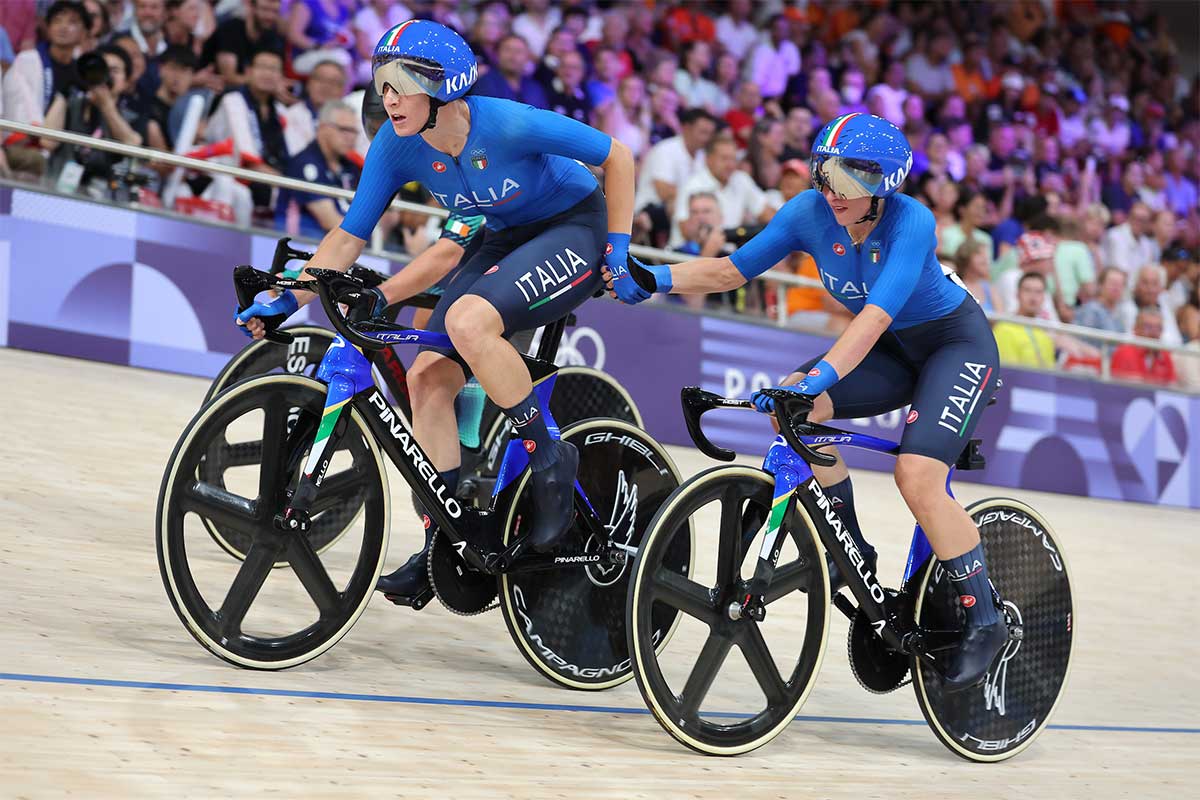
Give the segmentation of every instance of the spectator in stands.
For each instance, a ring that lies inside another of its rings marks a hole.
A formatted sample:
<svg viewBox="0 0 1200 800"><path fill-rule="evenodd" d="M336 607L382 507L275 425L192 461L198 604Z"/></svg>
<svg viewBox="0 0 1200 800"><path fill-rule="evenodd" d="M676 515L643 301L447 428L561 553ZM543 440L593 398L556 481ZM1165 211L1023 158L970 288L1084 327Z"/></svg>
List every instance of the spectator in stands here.
<svg viewBox="0 0 1200 800"><path fill-rule="evenodd" d="M1051 370L1056 364L1053 340L1044 330L1011 322L1002 321L995 324L993 330L1002 364ZM1046 279L1042 273L1030 272L1020 276L1017 283L1017 297L1016 316L1038 319L1046 303Z"/></svg>
<svg viewBox="0 0 1200 800"><path fill-rule="evenodd" d="M1111 219L1111 214L1105 206L1098 202L1087 205L1082 211L1080 237L1088 249L1096 268L1102 267L1105 263L1103 243L1105 232Z"/></svg>
<svg viewBox="0 0 1200 800"><path fill-rule="evenodd" d="M544 89L530 74L530 52L523 38L514 34L508 34L501 39L497 48L497 61L493 69L479 79L473 90L475 94L502 98L528 104L543 109L548 107L548 102Z"/></svg>
<svg viewBox="0 0 1200 800"><path fill-rule="evenodd" d="M1184 304L1177 311L1177 324L1185 341L1189 343L1200 342L1200 279L1193 282Z"/></svg>
<svg viewBox="0 0 1200 800"><path fill-rule="evenodd" d="M1130 145L1131 129L1128 117L1130 107L1129 100L1123 95L1115 94L1110 96L1102 113L1094 117L1089 126L1089 139L1094 146L1110 157L1122 156Z"/></svg>
<svg viewBox="0 0 1200 800"><path fill-rule="evenodd" d="M668 12L662 23L663 42L666 49L678 51L685 45L698 40L710 43L714 41L716 34L715 24L709 15L707 9L699 7L691 3L680 3Z"/></svg>
<svg viewBox="0 0 1200 800"><path fill-rule="evenodd" d="M1128 332L1121 318L1120 308L1125 296L1128 279L1126 272L1115 267L1107 267L1100 272L1098 294L1096 298L1085 303L1076 311L1075 324L1116 333L1124 333Z"/></svg>
<svg viewBox="0 0 1200 800"><path fill-rule="evenodd" d="M545 47L544 52L533 72L533 76L546 90L548 97L551 92L551 86L557 75L558 69L564 55L569 52L574 52L580 56L586 77L587 63L579 47L575 35L567 28L560 26L552 32Z"/></svg>
<svg viewBox="0 0 1200 800"><path fill-rule="evenodd" d="M364 84L371 81L372 75L372 60L375 47L384 34L393 27L411 19L413 15L410 9L403 3L398 0L366 0L353 19L353 27L355 32L356 76L357 83Z"/></svg>
<svg viewBox="0 0 1200 800"><path fill-rule="evenodd" d="M590 98L583 88L585 69L583 58L572 46L554 58L557 64L556 73L546 87L548 109L583 122L590 124L593 110Z"/></svg>
<svg viewBox="0 0 1200 800"><path fill-rule="evenodd" d="M679 106L678 94L671 88L659 88L655 93L651 94L649 103L650 113L650 134L649 141L651 146L663 140L679 134L681 125L678 118Z"/></svg>
<svg viewBox="0 0 1200 800"><path fill-rule="evenodd" d="M975 108L981 107L984 101L991 96L991 89L984 73L984 65L986 58L986 49L978 34L970 33L962 40L962 59L950 67L956 94Z"/></svg>
<svg viewBox="0 0 1200 800"><path fill-rule="evenodd" d="M289 158L282 123L284 108L274 100L280 90L283 77L283 60L281 54L272 50L261 50L253 54L246 73L247 81L244 86L227 92L218 103L208 122L207 135L209 141L217 142L231 137L236 154L248 168L270 174L280 175ZM261 208L272 207L270 187L256 183L251 189L255 206Z"/></svg>
<svg viewBox="0 0 1200 800"><path fill-rule="evenodd" d="M46 41L18 54L3 78L5 116L15 121L30 124L41 124L55 97L68 95L79 84L75 68L75 59L91 25L91 18L83 5L75 0L56 0L46 11L45 21Z"/></svg>
<svg viewBox="0 0 1200 800"><path fill-rule="evenodd" d="M328 103L341 100L346 96L348 79L347 71L340 61L332 59L318 62L313 66L305 79L303 92L300 101L288 106L284 114L285 124L285 138L289 154L296 154L308 147L315 137L319 113Z"/></svg>
<svg viewBox="0 0 1200 800"><path fill-rule="evenodd" d="M159 58L160 85L155 94L150 97L146 105L146 127L145 136L147 146L164 151L174 151L175 142L169 121L172 108L188 91L197 66L197 59L193 50L181 45L170 45Z"/></svg>
<svg viewBox="0 0 1200 800"><path fill-rule="evenodd" d="M697 192L690 197L688 203L688 215L680 224L680 230L683 240L676 249L680 252L703 257L715 257L730 251L722 224L721 212L716 196L710 192ZM681 299L685 305L697 309L703 308L705 304L705 295L682 295Z"/></svg>
<svg viewBox="0 0 1200 800"><path fill-rule="evenodd" d="M768 36L757 45L752 52L750 60L749 76L759 88L763 99L779 99L784 93L789 79L801 71L801 54L795 43L790 39L789 23L785 15L777 14L771 18L768 24Z"/></svg>
<svg viewBox="0 0 1200 800"><path fill-rule="evenodd" d="M1157 309L1161 317L1161 341L1170 346L1178 346L1182 344L1182 337L1174 315L1170 309L1166 291L1166 272L1160 264L1146 264L1137 271L1131 296L1123 302L1120 311L1122 322L1127 330L1133 330L1138 310L1148 307Z"/></svg>
<svg viewBox="0 0 1200 800"><path fill-rule="evenodd" d="M711 46L705 41L694 41L687 46L683 53L681 66L676 73L674 87L685 107L701 107L714 114L721 101L721 93L717 86L706 77L712 66L712 55Z"/></svg>
<svg viewBox="0 0 1200 800"><path fill-rule="evenodd" d="M724 13L716 20L716 39L736 60L740 60L746 56L759 40L759 32L751 18L753 9L751 0L730 0Z"/></svg>
<svg viewBox="0 0 1200 800"><path fill-rule="evenodd" d="M878 105L876 114L892 122L901 128L905 127L906 121L903 105L908 96L908 92L905 88L906 70L903 60L893 59L886 68L883 81L870 89L867 96L868 104L872 103L872 98L877 98Z"/></svg>
<svg viewBox="0 0 1200 800"><path fill-rule="evenodd" d="M617 100L596 111L597 128L627 145L637 159L649 149L649 113L642 79L636 75L629 75L619 82Z"/></svg>
<svg viewBox="0 0 1200 800"><path fill-rule="evenodd" d="M1111 355L1111 375L1115 378L1138 382L1167 386L1174 385L1178 379L1170 352L1141 346L1136 344L1126 343L1117 346ZM1137 311L1133 331L1136 336L1148 339L1159 340L1164 332L1164 317L1157 306L1146 306Z"/></svg>
<svg viewBox="0 0 1200 800"><path fill-rule="evenodd" d="M929 37L922 49L913 53L906 61L906 71L909 91L918 94L936 103L955 89L955 80L951 65L951 57L955 44L953 36L944 32L938 32Z"/></svg>
<svg viewBox="0 0 1200 800"><path fill-rule="evenodd" d="M1186 302L1196 284L1200 281L1200 252L1187 247L1181 238L1170 243L1164 250L1161 261L1166 271L1167 299L1168 308L1176 313Z"/></svg>
<svg viewBox="0 0 1200 800"><path fill-rule="evenodd" d="M795 159L807 160L811 154L812 143L814 136L814 117L811 110L802 106L797 106L788 111L784 125L784 147L780 157L785 161Z"/></svg>
<svg viewBox="0 0 1200 800"><path fill-rule="evenodd" d="M990 256L985 244L976 240L967 240L960 245L954 255L954 264L956 273L964 285L986 313L1004 313L1005 307L998 293L994 291L990 282Z"/></svg>
<svg viewBox="0 0 1200 800"><path fill-rule="evenodd" d="M585 85L593 109L598 109L615 100L621 67L620 55L609 48L599 48L594 54L594 75Z"/></svg>
<svg viewBox="0 0 1200 800"><path fill-rule="evenodd" d="M724 115L724 119L739 147L744 149L747 145L750 132L755 122L762 114L762 98L759 87L753 80L743 80L738 86L733 107Z"/></svg>
<svg viewBox="0 0 1200 800"><path fill-rule="evenodd" d="M1089 248L1083 238L1083 225L1070 215L1061 215L1051 219L1052 227L1058 227L1054 261L1057 285L1067 306L1073 307L1091 300L1096 295L1096 264Z"/></svg>
<svg viewBox="0 0 1200 800"><path fill-rule="evenodd" d="M1135 201L1130 208L1128 218L1121 224L1108 229L1104 235L1103 246L1103 262L1105 266L1117 266L1133 276L1142 266L1153 262L1155 255L1155 242L1151 235L1153 216L1151 209L1143 203Z"/></svg>
<svg viewBox="0 0 1200 800"><path fill-rule="evenodd" d="M953 259L956 252L964 241L978 241L985 247L989 257L989 262L994 249L992 237L980 227L987 216L987 201L983 194L968 188L961 188L958 199L954 206L955 223L940 230L938 252L949 260Z"/></svg>
<svg viewBox="0 0 1200 800"><path fill-rule="evenodd" d="M777 189L781 176L780 168L784 146L784 123L776 117L764 117L755 123L748 138L746 153L746 165L751 176L760 188L778 193ZM772 204L779 208L783 202L778 200Z"/></svg>
<svg viewBox="0 0 1200 800"><path fill-rule="evenodd" d="M168 44L163 34L163 26L166 20L166 7L165 0L134 0L133 6L134 12L133 21L126 30L132 36L147 59L152 62L164 51Z"/></svg>
<svg viewBox="0 0 1200 800"><path fill-rule="evenodd" d="M39 4L35 4L35 0L16 0L12 2L0 3L0 27L5 30L12 47L18 53L36 47L38 42Z"/></svg>
<svg viewBox="0 0 1200 800"><path fill-rule="evenodd" d="M217 74L228 87L237 87L244 85L248 79L247 74L252 54L266 50L284 54L285 42L277 30L280 14L280 0L245 0L245 17L232 17L219 24L213 34L204 45L201 66L215 65Z"/></svg>
<svg viewBox="0 0 1200 800"><path fill-rule="evenodd" d="M747 173L737 169L737 146L731 136L724 135L713 138L707 146L704 167L690 177L676 196L674 218L677 225L688 216L688 200L693 193L705 191L713 193L717 198L722 211L722 225L727 228L758 222L766 224L774 214L777 209L768 205L765 194Z"/></svg>
<svg viewBox="0 0 1200 800"><path fill-rule="evenodd" d="M1154 254L1152 261L1161 262L1163 254L1178 235L1176 226L1177 220L1175 214L1170 210L1165 208L1154 213L1151 229L1151 235L1154 241Z"/></svg>
<svg viewBox="0 0 1200 800"><path fill-rule="evenodd" d="M510 33L511 16L507 3L497 2L485 2L479 10L471 31L470 44L478 59L480 66L480 76L495 68L499 59L498 47L502 39Z"/></svg>
<svg viewBox="0 0 1200 800"><path fill-rule="evenodd" d="M285 40L292 46L292 69L302 75L307 74L316 63L331 59L337 60L348 70L353 67L349 49L353 44L350 22L352 11L356 6L344 0L292 0L284 27Z"/></svg>
<svg viewBox="0 0 1200 800"><path fill-rule="evenodd" d="M354 147L359 128L358 112L339 100L325 103L319 113L319 121L314 141L288 161L285 175L299 180L352 190L356 187L361 169L347 157ZM283 189L280 194L276 212L276 226L293 234L319 239L328 231L338 226L349 207L349 200Z"/></svg>
<svg viewBox="0 0 1200 800"><path fill-rule="evenodd" d="M649 149L638 172L638 180L634 207L638 212L649 210L652 229L665 235L671 227L671 214L675 206L677 193L690 177L703 169L705 149L716 131L716 121L703 107L684 110L680 117L681 130L678 136L665 139Z"/></svg>
<svg viewBox="0 0 1200 800"><path fill-rule="evenodd" d="M624 78L634 74L640 67L636 58L628 46L629 26L627 11L621 8L613 8L603 13L600 39L594 43L595 47L605 47L617 53L621 63L619 77Z"/></svg>
<svg viewBox="0 0 1200 800"><path fill-rule="evenodd" d="M1016 308L1020 306L1018 284L1023 276L1030 273L1037 273L1043 277L1043 306L1037 316L1050 321L1061 321L1061 313L1064 309L1057 291L1054 290L1050 282L1054 273L1054 260L1055 244L1052 238L1044 233L1031 231L1022 235L1018 241L1019 269L1006 271L996 281L995 286L1004 308Z"/></svg>
<svg viewBox="0 0 1200 800"><path fill-rule="evenodd" d="M91 18L91 24L81 46L81 52L86 52L95 49L105 42L111 33L112 29L107 8L98 0L83 0L83 4ZM11 62L11 58L4 66Z"/></svg>
<svg viewBox="0 0 1200 800"><path fill-rule="evenodd" d="M1186 175L1185 169L1192 148L1182 144L1167 151L1166 158L1166 170L1164 176L1164 190L1168 208L1180 217L1186 217L1194 212L1200 203L1196 182Z"/></svg>
<svg viewBox="0 0 1200 800"><path fill-rule="evenodd" d="M523 11L514 18L512 24L512 31L524 39L535 59L540 59L545 51L552 32L561 24L561 12L556 6L552 8L549 0L525 0L522 4Z"/></svg>

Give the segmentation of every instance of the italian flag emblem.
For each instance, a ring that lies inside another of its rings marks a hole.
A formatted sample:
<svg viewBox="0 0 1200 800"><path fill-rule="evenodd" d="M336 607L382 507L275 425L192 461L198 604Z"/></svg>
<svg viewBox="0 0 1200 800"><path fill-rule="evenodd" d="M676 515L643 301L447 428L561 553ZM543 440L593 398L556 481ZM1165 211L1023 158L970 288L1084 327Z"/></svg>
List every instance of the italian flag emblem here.
<svg viewBox="0 0 1200 800"><path fill-rule="evenodd" d="M471 227L463 221L452 218L446 224L445 229L452 234L461 237L469 237L471 233Z"/></svg>
<svg viewBox="0 0 1200 800"><path fill-rule="evenodd" d="M472 152L471 163L477 170L484 170L488 164L486 153L482 150L476 150Z"/></svg>
<svg viewBox="0 0 1200 800"><path fill-rule="evenodd" d="M881 260L881 248L879 243L872 243L870 251L870 259L873 264L878 264Z"/></svg>

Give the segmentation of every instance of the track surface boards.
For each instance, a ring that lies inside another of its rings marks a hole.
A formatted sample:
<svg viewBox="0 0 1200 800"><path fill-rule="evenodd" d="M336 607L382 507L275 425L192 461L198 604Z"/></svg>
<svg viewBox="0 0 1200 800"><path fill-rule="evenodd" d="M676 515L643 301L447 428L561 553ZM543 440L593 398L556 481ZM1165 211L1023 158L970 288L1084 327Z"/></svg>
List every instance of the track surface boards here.
<svg viewBox="0 0 1200 800"><path fill-rule="evenodd" d="M922 791L981 790L988 797L1179 797L1200 783L1200 696L1193 687L1200 646L1193 635L1190 565L1200 562L1197 512L961 484L962 500L1009 493L1044 511L1068 551L1076 583L1079 635L1073 672L1054 724L1026 753L1000 765L972 765L955 759L927 730L909 690L873 697L857 686L845 662L846 621L835 613L821 678L797 721L770 746L736 759L702 758L679 747L646 715L634 684L590 696L554 688L533 672L519 655L496 614L460 619L434 605L419 613L374 601L341 644L311 664L278 674L236 670L204 652L181 628L162 589L154 553L154 504L164 462L206 388L201 380L0 348L0 382L6 441L0 505L5 534L0 549L0 702L6 723L0 737L0 794L7 796L250 796L266 792L293 796L614 797L900 797ZM885 583L896 584L910 535L909 517L887 474L855 473L859 519L881 554ZM392 474L393 530L388 570L408 556L420 533L402 482ZM671 448L684 478L712 464L693 450ZM733 700L744 686L714 686ZM660 400L676 405L673 390Z"/></svg>

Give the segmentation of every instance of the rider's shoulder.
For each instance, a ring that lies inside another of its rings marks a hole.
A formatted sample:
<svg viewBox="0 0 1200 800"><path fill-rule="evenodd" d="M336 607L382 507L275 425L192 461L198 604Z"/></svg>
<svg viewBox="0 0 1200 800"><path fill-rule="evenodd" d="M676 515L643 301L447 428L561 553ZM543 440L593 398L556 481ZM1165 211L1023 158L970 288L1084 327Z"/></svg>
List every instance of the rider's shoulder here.
<svg viewBox="0 0 1200 800"><path fill-rule="evenodd" d="M888 198L887 202L894 204L898 212L898 217L906 221L922 226L934 226L936 221L932 211L925 205L913 197L901 193L897 193Z"/></svg>
<svg viewBox="0 0 1200 800"><path fill-rule="evenodd" d="M782 205L779 213L784 214L792 223L803 223L807 225L818 225L832 221L832 216L827 203L819 191L815 189L808 189L796 195Z"/></svg>

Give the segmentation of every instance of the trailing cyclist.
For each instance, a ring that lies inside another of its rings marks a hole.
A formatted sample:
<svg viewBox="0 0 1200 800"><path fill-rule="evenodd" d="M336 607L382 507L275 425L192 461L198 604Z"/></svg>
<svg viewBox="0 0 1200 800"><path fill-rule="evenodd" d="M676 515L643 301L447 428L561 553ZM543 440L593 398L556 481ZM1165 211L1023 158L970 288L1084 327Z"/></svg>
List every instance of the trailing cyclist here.
<svg viewBox="0 0 1200 800"><path fill-rule="evenodd" d="M414 430L451 493L457 483L460 454L452 401L471 373L510 420L529 454L533 481L540 503L529 538L536 550L550 550L570 526L578 454L571 444L552 440L523 361L505 337L519 330L537 327L566 315L600 287L599 263L624 264L632 221L634 162L627 146L571 118L501 99L465 96L477 77L476 57L458 33L432 21L412 20L390 29L376 46L372 75L391 122L378 132L369 150L358 191L341 225L325 236L310 265L343 270L356 260L397 188L418 179L445 208L462 214L485 214L487 227L481 249L446 278L444 294L427 326L450 336L455 349L422 348L409 374ZM413 596L427 587L425 548L394 573L380 579L379 588L391 595ZM256 304L237 316L256 337L263 334L262 316L290 315L313 295L287 292L269 305ZM604 192L580 161L605 168ZM387 304L381 293L377 309Z"/></svg>
<svg viewBox="0 0 1200 800"><path fill-rule="evenodd" d="M960 646L945 673L945 687L952 692L978 684L1008 640L1008 629L994 602L978 530L966 512L946 491L949 468L958 460L998 382L998 354L985 315L970 295L944 272L936 258L934 215L917 201L896 193L912 166L912 151L902 132L890 122L868 114L852 113L834 119L821 130L810 161L814 190L803 192L784 205L764 230L727 258L698 258L681 264L646 266L632 259L604 274L613 295L632 305L656 292L707 293L735 290L796 250L813 255L826 289L856 317L826 354L803 364L779 386L812 399L811 421L872 416L911 404L895 470L896 483L957 591L967 621ZM833 467L814 467L814 473L873 569L875 551L864 539L856 518L850 477L841 458ZM751 398L762 412L773 411L773 401L756 392ZM831 572L835 591L844 581Z"/></svg>

